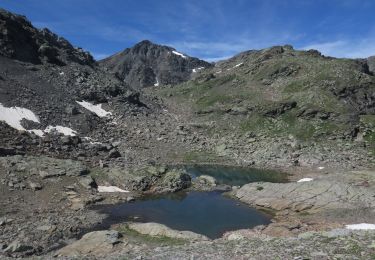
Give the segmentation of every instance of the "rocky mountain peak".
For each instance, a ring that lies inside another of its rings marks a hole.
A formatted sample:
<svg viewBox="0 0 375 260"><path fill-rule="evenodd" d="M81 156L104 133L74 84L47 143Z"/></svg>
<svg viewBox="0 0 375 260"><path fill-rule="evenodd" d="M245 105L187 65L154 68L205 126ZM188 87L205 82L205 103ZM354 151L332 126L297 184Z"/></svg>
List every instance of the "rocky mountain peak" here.
<svg viewBox="0 0 375 260"><path fill-rule="evenodd" d="M36 29L25 16L14 14L3 9L0 9L0 55L10 58L22 61L36 64L43 63L50 63L62 65L72 62L87 65L92 65L95 61L91 55L80 48L74 48L68 41L45 28L43 29Z"/></svg>
<svg viewBox="0 0 375 260"><path fill-rule="evenodd" d="M139 88L170 84L177 84L189 80L193 74L202 69L212 67L212 64L196 58L190 57L185 54L179 52L172 47L155 44L148 40L143 40L135 45L131 48L128 48L121 52L107 58L98 62L104 67L117 74L119 78L120 78L134 88Z"/></svg>

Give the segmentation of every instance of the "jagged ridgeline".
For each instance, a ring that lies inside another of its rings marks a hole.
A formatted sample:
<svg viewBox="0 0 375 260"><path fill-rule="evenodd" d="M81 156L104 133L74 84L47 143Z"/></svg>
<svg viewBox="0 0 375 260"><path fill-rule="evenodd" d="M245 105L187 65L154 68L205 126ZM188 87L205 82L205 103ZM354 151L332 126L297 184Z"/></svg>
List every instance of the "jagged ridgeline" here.
<svg viewBox="0 0 375 260"><path fill-rule="evenodd" d="M341 59L323 56L317 50L299 51L288 45L259 50L247 51L239 54L230 59L218 62L214 67L203 70L194 80L182 84L177 87L161 90L162 95L177 100L180 105L184 103L192 107L196 117L207 121L215 120L219 126L217 132L233 131L233 127L241 133L252 132L257 135L264 134L268 136L285 136L292 135L302 140L335 139L366 139L373 142L374 137L373 128L375 120L375 91L374 58L364 59Z"/></svg>
<svg viewBox="0 0 375 260"><path fill-rule="evenodd" d="M58 125L69 128L82 136L87 134L98 128L105 129L106 125L99 117L81 105L91 103L89 104L106 103L112 101L125 111L129 111L143 107L138 99L139 94L131 89L126 83L99 67L91 55L80 48L73 47L68 41L46 29L37 29L23 16L14 14L0 8L0 101L3 115L11 112L20 116L20 111L30 111L33 119L25 117L17 128L25 130L34 129L33 133L40 133L50 125L54 126ZM18 111L11 111L11 107L19 107ZM8 116L8 121L12 120Z"/></svg>
<svg viewBox="0 0 375 260"><path fill-rule="evenodd" d="M99 61L100 65L107 68L112 72L116 73L117 76L122 79L131 86L135 88L164 85L174 85L189 80L193 74L203 69L212 67L213 65L204 61L181 53L170 47L155 44L147 40L137 43L133 48L128 48L103 60Z"/></svg>
<svg viewBox="0 0 375 260"><path fill-rule="evenodd" d="M34 28L30 22L24 16L12 14L3 9L0 9L0 26L1 30L0 39L0 54L3 56L21 61L28 62L35 64L39 64L45 62L62 65L71 62L75 62L84 65L92 65L94 61L93 57L87 52L79 48L74 48L68 41L45 28L41 30Z"/></svg>

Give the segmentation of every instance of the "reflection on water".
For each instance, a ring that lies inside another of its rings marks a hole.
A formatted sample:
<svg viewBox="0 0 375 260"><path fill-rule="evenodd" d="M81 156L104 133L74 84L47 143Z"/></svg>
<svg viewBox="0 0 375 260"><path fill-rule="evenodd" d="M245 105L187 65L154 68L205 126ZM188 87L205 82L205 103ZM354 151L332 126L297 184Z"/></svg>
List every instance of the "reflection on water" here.
<svg viewBox="0 0 375 260"><path fill-rule="evenodd" d="M225 231L234 230L245 228L251 228L255 226L270 223L270 218L269 216L235 200L223 196L218 192L191 192L187 193L181 192L176 194L154 197L150 197L146 200L142 200L131 203L127 203L114 206L104 206L98 207L99 211L109 215L104 224L108 226L112 224L128 221L147 222L155 222L167 225L168 227L179 230L188 230L205 235L211 238L216 238L221 236Z"/></svg>
<svg viewBox="0 0 375 260"><path fill-rule="evenodd" d="M201 175L207 175L211 176L215 178L219 184L225 184L233 186L241 186L248 183L255 182L273 182L278 183L287 181L287 175L281 172L269 170L264 170L251 168L247 168L228 166L200 166L185 166L185 168L189 174L190 174L194 177L197 177Z"/></svg>
<svg viewBox="0 0 375 260"><path fill-rule="evenodd" d="M94 207L99 211L108 215L104 222L98 228L108 228L110 225L128 221L145 222L154 222L164 224L171 228L178 230L188 230L205 235L211 238L215 238L219 237L226 231L249 228L270 223L270 216L236 200L222 196L221 192L213 191L211 192L182 192L160 195L149 195L133 203L127 203L116 205L107 205ZM194 177L202 175L209 175L215 178L219 184L223 184L241 186L247 183L264 181L265 182L286 182L287 178L286 174L274 171L235 167L217 166L185 166L186 170Z"/></svg>

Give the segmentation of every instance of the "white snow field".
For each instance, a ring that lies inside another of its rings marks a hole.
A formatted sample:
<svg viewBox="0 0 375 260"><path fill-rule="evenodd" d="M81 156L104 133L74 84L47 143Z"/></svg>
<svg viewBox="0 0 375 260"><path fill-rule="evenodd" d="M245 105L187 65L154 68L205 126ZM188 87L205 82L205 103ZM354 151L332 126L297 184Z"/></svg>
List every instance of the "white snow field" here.
<svg viewBox="0 0 375 260"><path fill-rule="evenodd" d="M76 101L78 104L95 114L99 117L105 117L110 115L113 113L105 111L102 107L102 104L99 104L95 105L90 103L86 101Z"/></svg>
<svg viewBox="0 0 375 260"><path fill-rule="evenodd" d="M313 178L303 178L297 181L298 182L308 182L313 180Z"/></svg>
<svg viewBox="0 0 375 260"><path fill-rule="evenodd" d="M74 136L78 133L76 131L68 127L61 126L57 125L58 126L53 126L49 125L44 131L46 133L50 133L52 131L56 131L63 134L67 136Z"/></svg>
<svg viewBox="0 0 375 260"><path fill-rule="evenodd" d="M185 55L176 51L172 51L173 54L180 56L183 58L187 58Z"/></svg>
<svg viewBox="0 0 375 260"><path fill-rule="evenodd" d="M115 186L98 186L98 192L109 192L107 193L114 192L124 192L126 193L130 191L127 191Z"/></svg>
<svg viewBox="0 0 375 260"><path fill-rule="evenodd" d="M4 121L6 123L10 126L18 130L26 130L21 124L21 119L25 119L38 123L40 123L39 118L30 110L25 108L17 107L4 107L0 102L0 121Z"/></svg>
<svg viewBox="0 0 375 260"><path fill-rule="evenodd" d="M355 224L345 225L346 229L357 230L375 230L375 224L361 223L359 224Z"/></svg>

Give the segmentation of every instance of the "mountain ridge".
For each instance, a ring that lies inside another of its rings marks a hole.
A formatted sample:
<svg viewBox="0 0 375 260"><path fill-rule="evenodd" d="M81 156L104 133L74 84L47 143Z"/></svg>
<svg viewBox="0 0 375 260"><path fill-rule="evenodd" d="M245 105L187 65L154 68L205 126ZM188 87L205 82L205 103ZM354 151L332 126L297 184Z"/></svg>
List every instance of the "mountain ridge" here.
<svg viewBox="0 0 375 260"><path fill-rule="evenodd" d="M205 61L194 58L178 52L172 47L155 44L148 40L143 40L132 47L128 48L109 57L99 61L99 64L115 74L125 82L137 89L162 84L160 85L177 84L189 80L194 72L203 68L207 68L212 67L212 64Z"/></svg>

